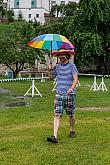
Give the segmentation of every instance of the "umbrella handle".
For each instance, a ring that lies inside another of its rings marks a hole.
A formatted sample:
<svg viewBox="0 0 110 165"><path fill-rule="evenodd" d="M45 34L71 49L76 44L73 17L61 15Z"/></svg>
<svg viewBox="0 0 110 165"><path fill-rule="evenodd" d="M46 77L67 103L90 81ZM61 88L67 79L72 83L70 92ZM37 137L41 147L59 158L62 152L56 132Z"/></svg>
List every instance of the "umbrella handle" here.
<svg viewBox="0 0 110 165"><path fill-rule="evenodd" d="M49 58L49 62L48 67L51 71L52 67L52 62L50 57Z"/></svg>

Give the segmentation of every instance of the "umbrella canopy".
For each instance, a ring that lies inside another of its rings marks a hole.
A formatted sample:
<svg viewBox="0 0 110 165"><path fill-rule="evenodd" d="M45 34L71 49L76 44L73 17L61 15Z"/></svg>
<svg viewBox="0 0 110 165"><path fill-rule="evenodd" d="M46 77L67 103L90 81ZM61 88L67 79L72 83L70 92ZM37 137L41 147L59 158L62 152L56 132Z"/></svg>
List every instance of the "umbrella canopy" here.
<svg viewBox="0 0 110 165"><path fill-rule="evenodd" d="M28 45L34 48L43 49L50 50L52 52L54 50L59 50L63 48L64 49L70 50L74 49L74 47L72 43L64 36L56 34L45 34L38 36L33 39L33 40L28 43Z"/></svg>

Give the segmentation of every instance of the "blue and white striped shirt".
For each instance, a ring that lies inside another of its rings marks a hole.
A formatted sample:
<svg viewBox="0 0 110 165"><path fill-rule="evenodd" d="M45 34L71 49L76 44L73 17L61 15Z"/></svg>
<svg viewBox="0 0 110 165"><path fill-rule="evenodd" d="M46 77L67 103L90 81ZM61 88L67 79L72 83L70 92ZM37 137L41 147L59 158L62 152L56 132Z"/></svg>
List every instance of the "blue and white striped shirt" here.
<svg viewBox="0 0 110 165"><path fill-rule="evenodd" d="M56 77L57 77L57 79L56 92L60 94L67 94L68 89L72 86L73 82L73 76L76 74L78 74L78 71L74 63L70 62L69 62L65 64L60 64L56 65L56 66L53 71L53 75ZM75 89L74 88L73 93L76 93Z"/></svg>

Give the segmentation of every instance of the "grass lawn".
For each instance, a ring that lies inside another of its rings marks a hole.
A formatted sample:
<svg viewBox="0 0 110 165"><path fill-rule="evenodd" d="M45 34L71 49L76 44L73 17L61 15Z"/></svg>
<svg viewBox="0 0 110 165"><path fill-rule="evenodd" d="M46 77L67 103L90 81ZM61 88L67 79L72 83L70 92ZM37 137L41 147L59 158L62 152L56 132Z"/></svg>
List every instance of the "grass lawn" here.
<svg viewBox="0 0 110 165"><path fill-rule="evenodd" d="M28 97L24 100L28 101L29 105L20 107L12 108L1 108L0 111L0 165L109 165L110 163L110 78L106 78L105 81L108 90L107 92L97 91L89 91L93 81L92 77L84 77L80 76L79 79L81 86L77 88L77 98L75 118L76 118L76 136L73 140L68 137L69 131L69 126L68 117L64 114L61 120L61 125L59 131L59 137L60 139L58 144L51 144L46 141L47 137L53 134L53 106L54 92L52 92L54 85L52 81L48 81L41 83L39 81L35 81L35 85L39 90L42 93L43 97L35 96L34 98ZM5 94L0 94L0 103L8 103L13 101L13 96L23 96L28 89L31 85L31 81L24 81L20 82L5 82L0 84L0 88L8 89L12 92ZM102 81L99 77L98 84Z"/></svg>

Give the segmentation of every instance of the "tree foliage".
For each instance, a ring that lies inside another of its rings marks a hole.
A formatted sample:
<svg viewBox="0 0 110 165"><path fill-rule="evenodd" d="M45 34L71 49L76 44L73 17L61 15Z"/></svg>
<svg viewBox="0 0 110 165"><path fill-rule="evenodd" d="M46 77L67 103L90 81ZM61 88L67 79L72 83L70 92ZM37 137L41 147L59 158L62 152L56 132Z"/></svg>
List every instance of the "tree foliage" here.
<svg viewBox="0 0 110 165"><path fill-rule="evenodd" d="M96 67L98 72L100 71L100 73L110 74L110 23L110 1L108 0L80 0L79 3L69 3L63 7L63 8L60 12L64 12L64 17L62 18L62 22L61 20L53 23L50 27L52 30L52 27L58 30L56 32L64 35L72 41L75 45L76 57L78 65L89 65L92 61L94 63ZM56 25L58 26L56 28L55 24Z"/></svg>
<svg viewBox="0 0 110 165"><path fill-rule="evenodd" d="M33 64L35 60L41 53L41 52L35 49L33 49L27 46L27 44L30 40L31 37L34 36L34 29L32 24L24 22L16 22L16 23L8 25L6 24L5 28L3 23L3 25L0 30L1 31L0 40L0 63L4 63L13 71L14 75L15 78L19 72L19 71L23 70L24 66L24 63L28 63Z"/></svg>

